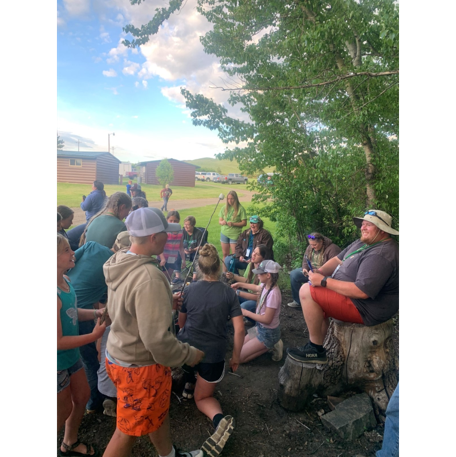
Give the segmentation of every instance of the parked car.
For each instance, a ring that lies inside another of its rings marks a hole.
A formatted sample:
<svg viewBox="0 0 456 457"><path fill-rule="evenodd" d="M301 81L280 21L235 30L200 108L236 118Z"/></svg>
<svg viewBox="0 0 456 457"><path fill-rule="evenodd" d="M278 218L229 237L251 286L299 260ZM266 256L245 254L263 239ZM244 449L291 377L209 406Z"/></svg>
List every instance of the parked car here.
<svg viewBox="0 0 456 457"><path fill-rule="evenodd" d="M213 181L214 182L221 182L222 179L220 174L213 172L207 172L206 175L206 181L209 180ZM210 179L207 179L208 178Z"/></svg>
<svg viewBox="0 0 456 457"><path fill-rule="evenodd" d="M229 173L231 174L221 176L221 182L230 184L237 183L241 183L245 184L248 182L248 178L236 173Z"/></svg>
<svg viewBox="0 0 456 457"><path fill-rule="evenodd" d="M137 177L138 173L135 171L128 171L127 173L126 171L126 175L129 179L133 179Z"/></svg>
<svg viewBox="0 0 456 457"><path fill-rule="evenodd" d="M207 176L208 173L204 172L195 172L195 179L199 181L210 181L210 177Z"/></svg>

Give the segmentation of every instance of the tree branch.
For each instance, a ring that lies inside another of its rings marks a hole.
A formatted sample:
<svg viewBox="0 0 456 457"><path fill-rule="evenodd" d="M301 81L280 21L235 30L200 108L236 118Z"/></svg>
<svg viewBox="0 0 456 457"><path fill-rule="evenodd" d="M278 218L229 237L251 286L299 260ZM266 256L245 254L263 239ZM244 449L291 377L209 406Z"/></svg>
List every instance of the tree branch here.
<svg viewBox="0 0 456 457"><path fill-rule="evenodd" d="M231 89L218 86L211 86L211 89L219 89L223 91L233 91L237 90L252 91L267 91L286 90L303 89L315 87L320 87L336 83L345 80L360 76L377 77L389 76L399 74L399 70L394 71L390 71L377 73L369 72L364 72L354 73L342 76L339 76L332 80L320 83L303 85L294 86L272 87L267 87L259 88L261 87L252 88L244 87L236 89Z"/></svg>

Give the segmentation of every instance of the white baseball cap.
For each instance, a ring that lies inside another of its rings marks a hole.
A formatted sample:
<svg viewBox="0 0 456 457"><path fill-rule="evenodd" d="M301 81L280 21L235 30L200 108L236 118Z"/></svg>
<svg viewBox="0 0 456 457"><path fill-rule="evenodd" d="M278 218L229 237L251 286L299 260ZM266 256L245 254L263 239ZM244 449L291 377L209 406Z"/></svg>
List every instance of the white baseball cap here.
<svg viewBox="0 0 456 457"><path fill-rule="evenodd" d="M147 207L145 208L140 208L130 213L125 222L127 228L130 236L139 237L147 236L161 232L178 232L182 229L179 223L168 223L162 212L159 209L151 207Z"/></svg>

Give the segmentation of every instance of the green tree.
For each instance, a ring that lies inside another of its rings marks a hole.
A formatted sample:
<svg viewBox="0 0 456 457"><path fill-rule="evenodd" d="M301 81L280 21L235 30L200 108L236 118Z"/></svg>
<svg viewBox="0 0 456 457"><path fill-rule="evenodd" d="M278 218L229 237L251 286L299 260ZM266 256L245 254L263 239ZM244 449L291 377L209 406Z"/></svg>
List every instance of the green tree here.
<svg viewBox="0 0 456 457"><path fill-rule="evenodd" d="M391 0L242 0L198 0L198 9L213 25L213 29L201 38L205 51L220 58L222 69L230 76L242 82L238 88L218 87L224 91L230 91L229 105L239 104L250 120L243 121L230 117L226 108L201 95L182 90L195 125L215 130L224 143L237 145L227 148L220 158L237 159L242 172L249 175L263 173L265 168L274 167L276 171L272 185L250 184L259 194L257 201L273 201L261 212L278 221L279 232L291 245L304 246L306 233L317 229L343 246L356 237L352 216L374 207L389 211L398 227L398 164L399 26L397 1ZM137 38L125 45L136 46L145 42L151 33L157 33L159 23L181 7L182 1L171 1L168 9L159 10L151 22L140 29L125 28Z"/></svg>
<svg viewBox="0 0 456 457"><path fill-rule="evenodd" d="M57 133L57 149L63 149L64 145L64 141L60 139L59 135Z"/></svg>
<svg viewBox="0 0 456 457"><path fill-rule="evenodd" d="M170 184L173 180L174 178L174 174L173 169L171 165L168 161L167 159L163 159L158 166L156 170L156 175L158 182L159 180L160 185L164 187L166 184Z"/></svg>

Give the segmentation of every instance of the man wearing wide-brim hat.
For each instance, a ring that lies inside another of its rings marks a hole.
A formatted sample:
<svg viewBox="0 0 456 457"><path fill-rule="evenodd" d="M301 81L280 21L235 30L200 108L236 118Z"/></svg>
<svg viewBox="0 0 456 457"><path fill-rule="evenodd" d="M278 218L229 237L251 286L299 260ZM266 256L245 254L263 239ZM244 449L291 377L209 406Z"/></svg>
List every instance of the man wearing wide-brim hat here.
<svg viewBox="0 0 456 457"><path fill-rule="evenodd" d="M390 237L400 233L391 227L392 217L384 211L376 210L369 210L361 217L353 217L354 224L361 229L361 237L336 256L329 260L319 269L309 273L309 283L302 286L299 295L304 316L309 332L309 342L305 346L287 350L289 357L300 362L327 363L326 352L322 345L329 325L329 316L342 321L374 326L387 321L399 310L399 255L398 244Z"/></svg>

